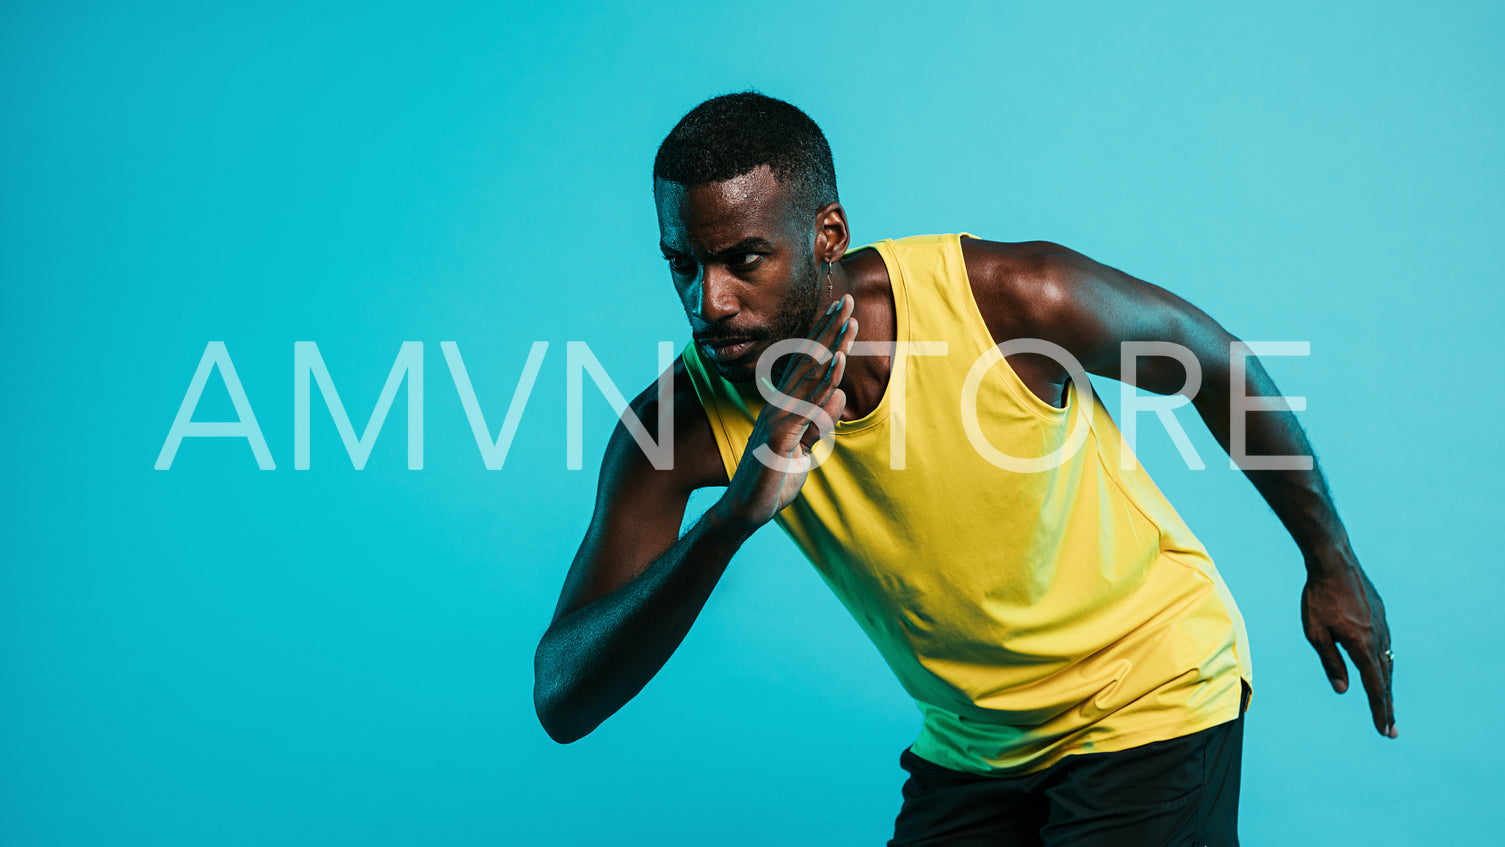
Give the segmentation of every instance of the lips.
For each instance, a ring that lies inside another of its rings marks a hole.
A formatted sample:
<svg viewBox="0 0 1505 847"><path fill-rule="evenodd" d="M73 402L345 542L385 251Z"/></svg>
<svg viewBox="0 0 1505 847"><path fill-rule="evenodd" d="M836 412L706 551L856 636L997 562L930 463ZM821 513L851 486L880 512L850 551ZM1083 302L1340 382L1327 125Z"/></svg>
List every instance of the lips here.
<svg viewBox="0 0 1505 847"><path fill-rule="evenodd" d="M703 348L717 361L723 363L730 363L746 355L756 344L756 340L729 340L713 339L702 341Z"/></svg>

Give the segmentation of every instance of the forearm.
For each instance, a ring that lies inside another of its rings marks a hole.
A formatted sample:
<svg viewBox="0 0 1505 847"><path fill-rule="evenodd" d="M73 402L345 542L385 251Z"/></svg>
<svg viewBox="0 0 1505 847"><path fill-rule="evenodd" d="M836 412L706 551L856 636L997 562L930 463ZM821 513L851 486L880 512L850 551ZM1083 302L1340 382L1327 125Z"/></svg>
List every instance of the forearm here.
<svg viewBox="0 0 1505 847"><path fill-rule="evenodd" d="M750 529L725 518L719 503L706 512L674 545L651 563L636 579L555 621L541 639L535 658L535 705L544 728L557 742L566 743L582 738L636 695L667 661L688 632L737 549L750 534Z"/></svg>
<svg viewBox="0 0 1505 847"><path fill-rule="evenodd" d="M1310 457L1309 469L1265 469L1243 466L1244 473L1270 506L1302 552L1308 573L1314 575L1355 562L1345 528L1339 518L1328 487L1307 438L1294 414L1288 411L1254 411L1234 410L1232 401L1234 376L1228 368L1209 369L1209 384L1194 402L1205 423L1223 448L1232 454L1233 414L1244 414L1244 456ZM1247 361L1243 394L1248 397L1275 396L1280 393L1260 362L1251 356Z"/></svg>
<svg viewBox="0 0 1505 847"><path fill-rule="evenodd" d="M1308 576L1302 592L1301 617L1304 635L1318 654L1334 691L1342 693L1349 689L1348 672L1339 648L1346 651L1361 676L1376 730L1387 737L1397 738L1391 683L1394 656L1383 601L1356 558L1306 436L1290 410L1249 412L1245 404L1231 402L1241 392L1244 397L1273 397L1279 394L1273 381L1254 357L1247 359L1241 386L1233 370L1199 356L1210 382L1193 402L1220 444L1235 457L1310 457L1306 467L1271 469L1251 466L1260 463L1240 460L1239 465L1282 522L1303 553ZM1243 424L1244 445L1234 444L1234 415L1246 414Z"/></svg>

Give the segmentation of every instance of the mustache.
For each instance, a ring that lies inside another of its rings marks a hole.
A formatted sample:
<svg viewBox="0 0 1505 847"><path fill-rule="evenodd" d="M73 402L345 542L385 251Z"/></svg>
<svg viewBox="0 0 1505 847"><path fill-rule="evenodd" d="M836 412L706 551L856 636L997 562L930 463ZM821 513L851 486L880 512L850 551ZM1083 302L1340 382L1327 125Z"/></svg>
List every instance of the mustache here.
<svg viewBox="0 0 1505 847"><path fill-rule="evenodd" d="M693 337L696 342L711 346L722 346L749 341L762 341L768 338L769 334L766 330L762 331L757 330L737 331L708 332L693 333Z"/></svg>

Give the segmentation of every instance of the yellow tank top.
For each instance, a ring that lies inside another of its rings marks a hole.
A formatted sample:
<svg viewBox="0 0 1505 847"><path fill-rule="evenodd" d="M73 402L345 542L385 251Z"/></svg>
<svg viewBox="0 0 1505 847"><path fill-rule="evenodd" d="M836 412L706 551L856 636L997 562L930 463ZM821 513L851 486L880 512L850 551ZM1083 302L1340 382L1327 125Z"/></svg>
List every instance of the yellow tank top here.
<svg viewBox="0 0 1505 847"><path fill-rule="evenodd" d="M947 355L912 356L893 371L884 398L867 417L837 423L834 439L794 502L775 518L876 645L924 717L913 753L942 766L978 773L1019 774L1046 768L1067 754L1119 750L1206 729L1238 717L1242 679L1253 682L1243 619L1208 554L1142 468L1122 470L1120 432L1095 394L1068 385L1066 408L1056 409L1033 394L1002 357L974 376L976 432L996 451L1025 460L1063 449L1070 457L1050 471L1028 472L974 446L962 402L970 369L995 345L972 296L960 246L961 233L890 239L870 245L883 257L893 289L899 342L946 341ZM734 473L763 402L754 385L729 383L702 362L692 341L682 354L729 475ZM891 462L895 427L902 437L902 458Z"/></svg>

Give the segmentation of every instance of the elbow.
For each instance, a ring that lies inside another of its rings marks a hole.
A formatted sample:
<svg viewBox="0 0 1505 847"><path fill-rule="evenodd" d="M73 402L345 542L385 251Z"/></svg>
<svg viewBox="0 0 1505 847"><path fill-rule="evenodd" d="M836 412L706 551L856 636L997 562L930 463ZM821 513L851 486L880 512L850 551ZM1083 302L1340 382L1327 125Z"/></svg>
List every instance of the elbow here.
<svg viewBox="0 0 1505 847"><path fill-rule="evenodd" d="M540 681L535 683L534 699L535 710L539 721L544 730L553 741L560 744L570 744L589 734L589 729L581 727L578 723L569 719L567 711L559 701L559 697L546 690L546 686Z"/></svg>
<svg viewBox="0 0 1505 847"><path fill-rule="evenodd" d="M569 744L585 736L594 728L580 721L571 705L572 700L562 674L556 671L555 664L550 661L549 640L546 634L539 646L535 656L535 677L533 695L535 711L541 726L552 740L560 744Z"/></svg>

